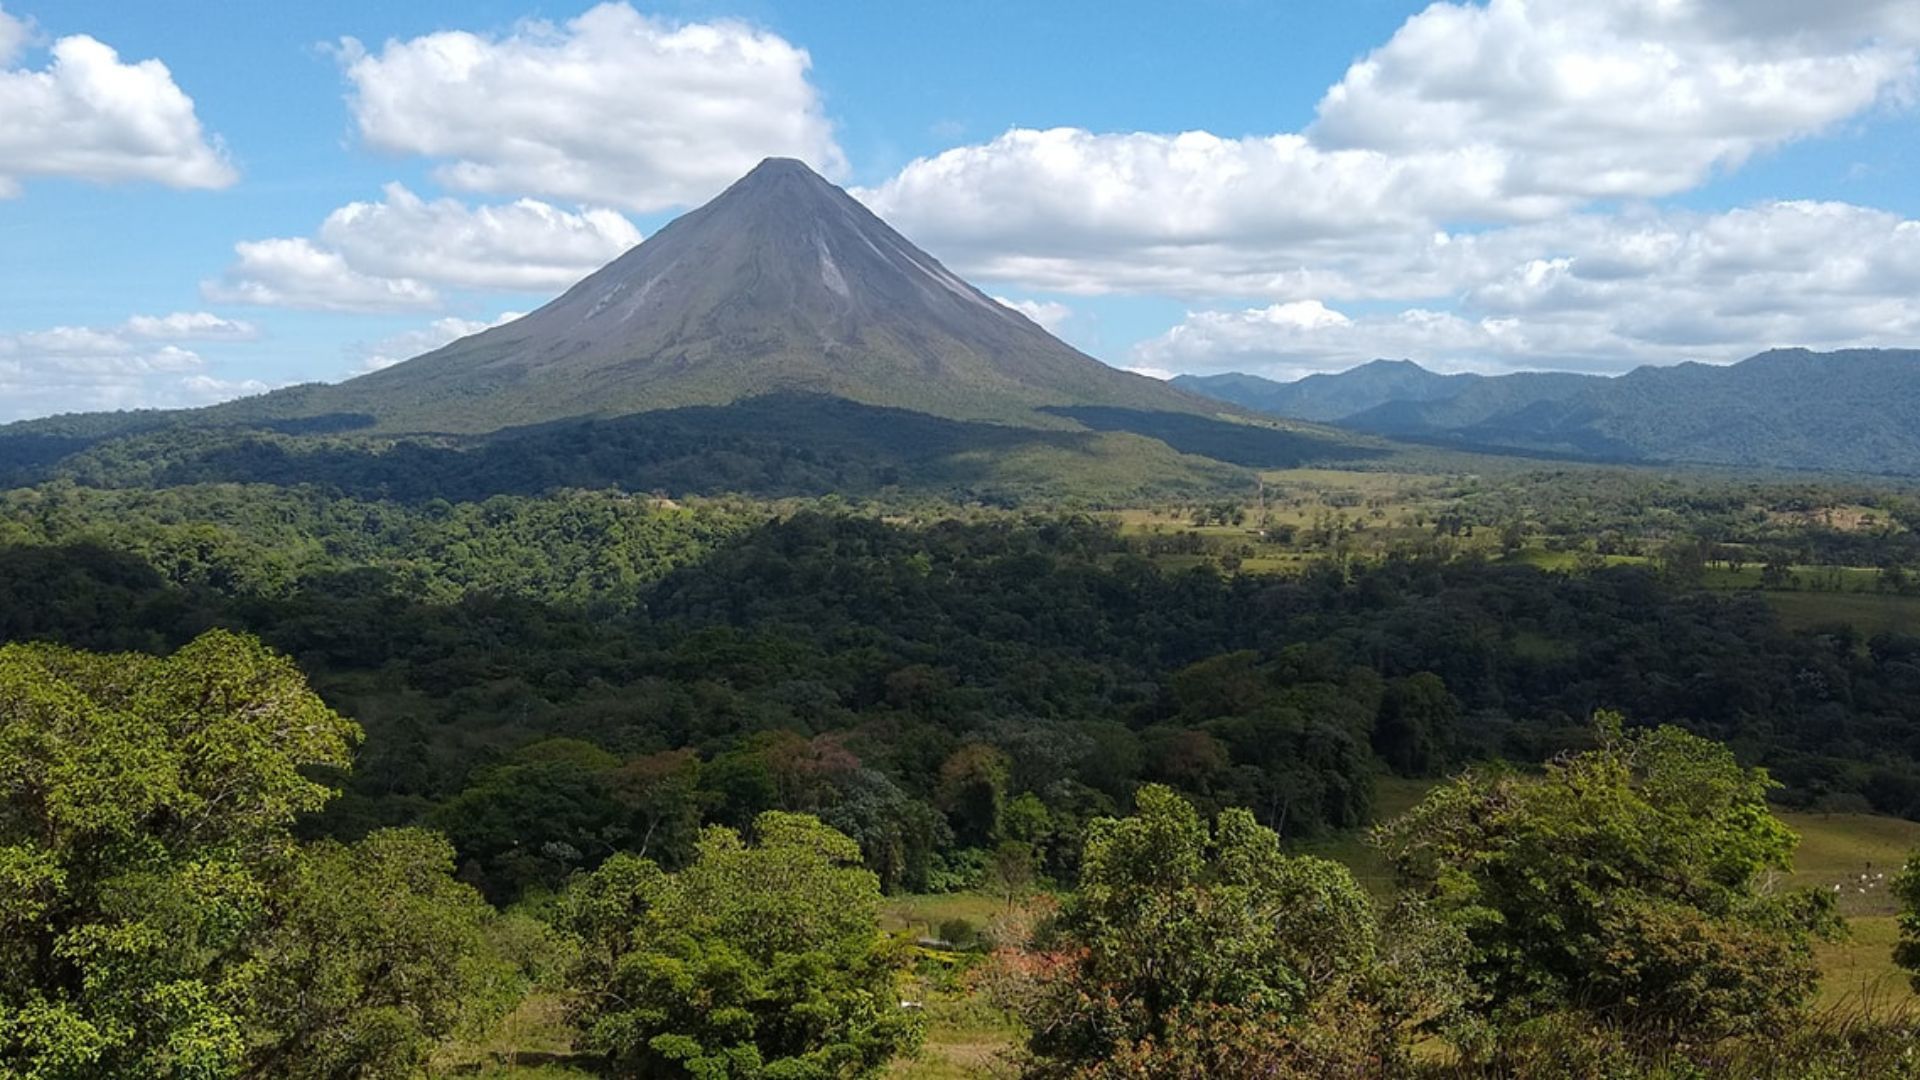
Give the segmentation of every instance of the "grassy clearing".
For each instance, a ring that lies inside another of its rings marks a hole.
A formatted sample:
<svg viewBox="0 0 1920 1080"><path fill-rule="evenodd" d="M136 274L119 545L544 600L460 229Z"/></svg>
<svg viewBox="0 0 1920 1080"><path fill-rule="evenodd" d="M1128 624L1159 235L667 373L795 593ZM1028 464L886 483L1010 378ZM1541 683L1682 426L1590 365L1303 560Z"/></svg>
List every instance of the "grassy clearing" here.
<svg viewBox="0 0 1920 1080"><path fill-rule="evenodd" d="M881 908L880 923L883 931L908 933L917 938L937 936L938 926L947 919L964 918L980 928L1009 910L1005 898L972 893L943 894L894 896L886 898Z"/></svg>
<svg viewBox="0 0 1920 1080"><path fill-rule="evenodd" d="M572 1033L565 1020L561 999L556 994L535 992L483 1038L452 1043L435 1056L428 1073L433 1076L476 1076L493 1080L562 1080L594 1076L564 1063L573 1054Z"/></svg>
<svg viewBox="0 0 1920 1080"><path fill-rule="evenodd" d="M1765 597L1787 627L1794 629L1811 629L1843 623L1868 636L1883 632L1912 633L1920 632L1920 598L1881 593L1821 592L1768 592Z"/></svg>
<svg viewBox="0 0 1920 1080"><path fill-rule="evenodd" d="M926 1039L918 1055L893 1062L885 1074L897 1080L957 1080L990 1074L1001 1060L1018 1045L1021 1037L1018 1026L995 1008L966 994L963 990L928 988L920 996L927 1021Z"/></svg>
<svg viewBox="0 0 1920 1080"><path fill-rule="evenodd" d="M927 1023L926 1042L915 1057L894 1062L885 1075L902 1080L945 1080L989 1074L1000 1059L1017 1045L1020 1035L1017 1024L993 1006L968 994L963 981L956 982L953 973L935 969L919 974L907 991L908 997L921 1003ZM883 904L880 923L884 929L920 938L937 936L938 925L949 919L965 919L982 929L1010 913L1006 898L970 893L889 897Z"/></svg>
<svg viewBox="0 0 1920 1080"><path fill-rule="evenodd" d="M1847 917L1850 935L1845 941L1815 947L1823 975L1818 1004L1843 1010L1863 1010L1881 1015L1920 1007L1920 996L1913 992L1904 973L1894 966L1890 953L1897 938L1896 903L1888 884L1912 851L1920 850L1920 823L1876 815L1784 813L1780 817L1801 836L1794 872L1783 884L1833 890L1841 913Z"/></svg>
<svg viewBox="0 0 1920 1080"><path fill-rule="evenodd" d="M1823 976L1816 1004L1841 1011L1854 1010L1884 1015L1920 1006L1920 995L1914 994L1905 972L1894 965L1891 953L1898 936L1897 921L1893 915L1857 916L1849 919L1850 938L1842 942L1816 945L1816 956Z"/></svg>
<svg viewBox="0 0 1920 1080"><path fill-rule="evenodd" d="M1795 870L1785 884L1833 889L1843 914L1850 916L1889 916L1898 909L1887 885L1909 855L1920 848L1920 823L1876 815L1784 813L1780 817L1802 838L1795 857Z"/></svg>

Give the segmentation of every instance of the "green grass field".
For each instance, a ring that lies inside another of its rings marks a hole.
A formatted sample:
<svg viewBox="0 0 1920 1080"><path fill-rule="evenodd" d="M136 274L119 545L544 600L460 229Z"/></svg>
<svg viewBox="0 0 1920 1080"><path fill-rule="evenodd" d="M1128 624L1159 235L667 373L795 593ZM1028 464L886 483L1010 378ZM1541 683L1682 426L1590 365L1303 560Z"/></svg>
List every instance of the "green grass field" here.
<svg viewBox="0 0 1920 1080"><path fill-rule="evenodd" d="M1850 935L1846 941L1816 947L1823 975L1819 1004L1841 1010L1861 1009L1879 1012L1920 1007L1920 997L1911 990L1904 973L1894 966L1890 953L1897 937L1897 905L1888 885L1909 854L1920 849L1920 823L1873 815L1782 813L1781 818L1802 837L1793 872L1782 884L1790 887L1809 886L1833 891L1842 914L1847 917Z"/></svg>
<svg viewBox="0 0 1920 1080"><path fill-rule="evenodd" d="M1785 625L1794 629L1811 629L1841 623L1849 624L1859 633L1869 636L1883 632L1920 633L1920 597L1872 593L1794 592L1768 592L1766 597Z"/></svg>

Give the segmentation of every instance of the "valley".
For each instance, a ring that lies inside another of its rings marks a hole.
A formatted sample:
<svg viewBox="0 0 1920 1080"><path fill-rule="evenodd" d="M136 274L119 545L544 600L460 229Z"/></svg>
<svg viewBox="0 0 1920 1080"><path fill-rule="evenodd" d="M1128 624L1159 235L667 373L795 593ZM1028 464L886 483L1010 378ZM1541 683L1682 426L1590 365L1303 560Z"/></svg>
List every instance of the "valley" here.
<svg viewBox="0 0 1920 1080"><path fill-rule="evenodd" d="M1739 1077L1913 1075L1920 1010L1920 351L1776 349L1736 363L1443 375L1401 360L1280 382L1239 374L1160 378L1107 364L1049 331L1059 311L979 289L878 216L884 198L775 155L522 315L446 322L440 342L334 382L305 382L198 406L41 415L0 427L0 1077L150 1080L449 1076L738 1080L1202 1078ZM1317 303L1255 310L1266 324L1356 325ZM185 316L128 323L121 335L246 331Z"/></svg>

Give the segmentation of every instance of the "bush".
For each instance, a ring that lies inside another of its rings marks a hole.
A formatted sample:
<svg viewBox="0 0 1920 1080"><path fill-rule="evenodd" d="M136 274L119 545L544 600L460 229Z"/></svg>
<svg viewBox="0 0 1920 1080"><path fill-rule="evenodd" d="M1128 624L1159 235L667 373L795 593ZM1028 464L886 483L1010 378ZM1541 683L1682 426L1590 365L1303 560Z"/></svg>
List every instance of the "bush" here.
<svg viewBox="0 0 1920 1080"><path fill-rule="evenodd" d="M960 950L974 950L982 944L980 930L975 923L965 917L954 917L942 921L937 928L937 937L953 948Z"/></svg>
<svg viewBox="0 0 1920 1080"><path fill-rule="evenodd" d="M1485 1018L1503 1025L1568 1010L1620 1029L1706 1039L1776 1030L1791 1024L1816 987L1811 938L1840 930L1828 893L1805 890L1773 894L1760 888L1764 873L1789 869L1796 838L1770 811L1764 798L1772 783L1762 770L1742 768L1725 747L1669 727L1626 734L1617 715L1599 719L1600 748L1555 760L1539 778L1498 769L1479 769L1433 791L1418 807L1376 833L1403 881L1465 932L1474 950L1470 967Z"/></svg>

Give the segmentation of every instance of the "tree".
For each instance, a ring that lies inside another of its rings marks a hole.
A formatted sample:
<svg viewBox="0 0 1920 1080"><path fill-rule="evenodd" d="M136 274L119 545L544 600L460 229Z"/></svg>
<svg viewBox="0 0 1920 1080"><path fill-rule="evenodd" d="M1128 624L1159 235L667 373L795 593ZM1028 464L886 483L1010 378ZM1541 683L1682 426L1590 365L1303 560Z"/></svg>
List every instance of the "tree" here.
<svg viewBox="0 0 1920 1080"><path fill-rule="evenodd" d="M613 773L611 786L614 799L634 817L629 828L641 857L651 857L668 866L676 866L691 858L703 811L700 795L701 760L693 750L685 748L636 757Z"/></svg>
<svg viewBox="0 0 1920 1080"><path fill-rule="evenodd" d="M1899 937L1893 951L1893 958L1896 964L1909 973L1909 982L1920 992L1920 852L1910 856L1902 870L1892 881L1892 891L1901 906L1898 918Z"/></svg>
<svg viewBox="0 0 1920 1080"><path fill-rule="evenodd" d="M509 763L482 771L473 784L437 808L428 821L451 838L462 858L470 861L488 895L503 904L532 886L556 886L580 864L592 865L612 850L629 814L615 799L606 773L591 770L578 762L561 759Z"/></svg>
<svg viewBox="0 0 1920 1080"><path fill-rule="evenodd" d="M1382 936L1369 898L1344 868L1327 860L1282 855L1278 836L1243 810L1225 810L1210 829L1191 805L1168 788L1150 784L1139 791L1135 816L1092 823L1083 857L1081 886L1040 941L1048 949L1035 990L1016 1003L1031 1033L1023 1072L1033 1078L1157 1075L1359 1076L1397 1053L1395 1029L1404 1012L1377 991L1392 984L1382 967Z"/></svg>
<svg viewBox="0 0 1920 1080"><path fill-rule="evenodd" d="M938 780L937 806L948 814L957 841L963 846L983 847L1000 838L1009 774L1009 764L1005 755L994 747L978 742L966 744L956 751L942 764Z"/></svg>
<svg viewBox="0 0 1920 1080"><path fill-rule="evenodd" d="M1396 773L1405 776L1428 775L1443 761L1460 718L1460 705L1439 677L1428 671L1388 683L1382 698L1371 737L1374 750Z"/></svg>
<svg viewBox="0 0 1920 1080"><path fill-rule="evenodd" d="M1403 881L1465 932L1474 949L1470 968L1486 1015L1497 1023L1558 1011L1579 1012L1619 1027L1712 1037L1774 1030L1808 1000L1818 978L1810 947L1811 936L1837 927L1828 895L1810 891L1771 894L1761 888L1764 873L1787 870L1797 838L1767 809L1766 793L1773 785L1763 770L1741 767L1725 747L1670 727L1627 733L1617 715L1602 713L1596 722L1601 747L1552 761L1540 778L1495 768L1479 768L1432 792L1419 806L1375 834Z"/></svg>
<svg viewBox="0 0 1920 1080"><path fill-rule="evenodd" d="M473 1034L516 1004L524 990L518 970L494 946L511 931L473 889L453 879L454 850L442 837L420 829L378 830L352 846L324 841L301 853L292 869L275 882L269 904L275 913L256 938L243 976L235 981L244 996L252 1075L294 1078L416 1075L437 1043L457 1033Z"/></svg>
<svg viewBox="0 0 1920 1080"><path fill-rule="evenodd" d="M233 1075L249 1057L245 1024L225 998L245 954L247 937L269 900L268 878L292 854L288 830L296 814L320 808L330 791L300 773L307 766L344 767L358 730L314 697L293 665L250 639L215 630L165 659L136 655L102 656L40 645L0 647L0 995L0 1073L30 1076L109 1075L120 1076Z"/></svg>
<svg viewBox="0 0 1920 1080"><path fill-rule="evenodd" d="M618 855L576 883L562 899L563 923L579 941L579 958L570 974L571 1014L585 1046L605 1055L620 1076L831 1078L872 1075L919 1039L918 1019L899 1006L898 977L908 958L902 947L878 932L879 886L853 841L809 816L770 811L756 819L752 845L731 830L715 826L702 833L693 862L674 875L630 853Z"/></svg>
<svg viewBox="0 0 1920 1080"><path fill-rule="evenodd" d="M1002 840L993 850L988 860L987 878L997 894L1004 896L1010 909L1023 892L1031 887L1035 879L1037 856L1033 845L1022 840Z"/></svg>
<svg viewBox="0 0 1920 1080"><path fill-rule="evenodd" d="M418 832L380 833L357 845L297 849L289 831L296 815L317 810L333 793L303 772L345 766L358 728L323 705L291 662L244 636L214 630L165 659L135 655L101 656L48 646L0 647L0 1075L38 1077L411 1076L437 1040L511 995L511 977L485 959L483 926L492 912L449 876L451 855L443 840Z"/></svg>
<svg viewBox="0 0 1920 1080"><path fill-rule="evenodd" d="M1784 552L1769 551L1765 556L1761 572L1761 580L1763 588L1774 590L1788 589L1794 582L1790 556Z"/></svg>

